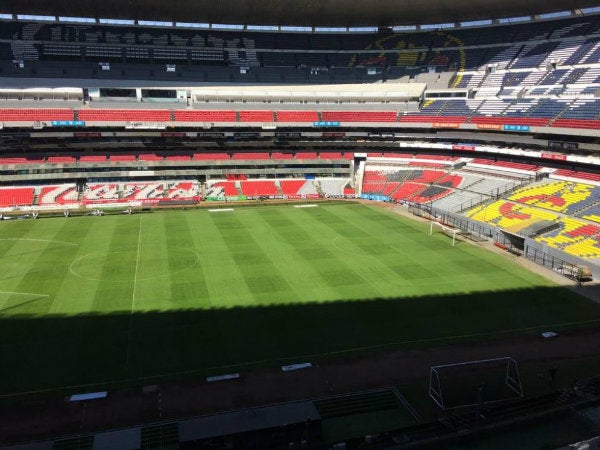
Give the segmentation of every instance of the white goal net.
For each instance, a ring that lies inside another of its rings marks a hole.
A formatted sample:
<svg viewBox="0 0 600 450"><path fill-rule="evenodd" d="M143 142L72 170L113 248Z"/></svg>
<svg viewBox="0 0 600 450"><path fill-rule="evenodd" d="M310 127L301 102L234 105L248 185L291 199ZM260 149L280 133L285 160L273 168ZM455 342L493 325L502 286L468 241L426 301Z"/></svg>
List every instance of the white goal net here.
<svg viewBox="0 0 600 450"><path fill-rule="evenodd" d="M430 230L429 234L430 236L435 233L433 232L442 233L452 238L452 246L455 246L457 236L461 234L461 230L447 226L439 222L435 221L430 221Z"/></svg>

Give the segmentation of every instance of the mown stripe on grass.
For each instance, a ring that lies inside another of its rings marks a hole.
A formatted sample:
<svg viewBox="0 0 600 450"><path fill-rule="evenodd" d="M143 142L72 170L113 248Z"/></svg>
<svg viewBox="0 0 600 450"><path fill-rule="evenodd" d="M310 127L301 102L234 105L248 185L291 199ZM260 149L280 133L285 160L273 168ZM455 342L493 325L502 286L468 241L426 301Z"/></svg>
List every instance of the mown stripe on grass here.
<svg viewBox="0 0 600 450"><path fill-rule="evenodd" d="M280 208L262 212L260 216L267 227L264 232L281 238L282 248L280 255L280 261L288 266L292 271L295 279L302 278L298 280L302 285L303 289L311 293L315 298L304 298L305 301L312 301L327 300L340 297L347 293L347 287L353 284L365 282L360 274L351 268L344 259L327 248L315 233L309 233L300 226L295 215L290 214L290 210L285 210ZM333 277L334 272L338 275Z"/></svg>
<svg viewBox="0 0 600 450"><path fill-rule="evenodd" d="M217 228L226 232L228 236L224 239L234 259L237 263L244 278L245 282L258 304L270 304L276 302L292 302L299 301L299 298L278 268L277 262L272 260L268 253L254 237L258 230L254 229L257 219L256 215L244 216L243 221L235 215L210 215Z"/></svg>
<svg viewBox="0 0 600 450"><path fill-rule="evenodd" d="M96 280L82 280L91 286L96 285L96 290L92 298L91 310L111 312L120 311L130 313L137 244L137 236L139 228L139 216L129 216L120 220L107 220L102 222L102 234L108 245L104 244L105 250L98 250L94 255L94 259L97 263ZM118 260L119 264L115 264Z"/></svg>
<svg viewBox="0 0 600 450"><path fill-rule="evenodd" d="M200 256L200 261L204 274L208 292L208 296L205 307L210 308L219 308L235 306L252 306L256 304L253 294L246 283L241 269L230 250L228 242L229 234L225 235L223 229L218 226L221 220L214 221L211 214L202 214L188 213L187 218L192 228L196 231L193 235L193 242Z"/></svg>
<svg viewBox="0 0 600 450"><path fill-rule="evenodd" d="M196 252L193 235L189 221L189 214L179 215L167 214L163 223L165 227L164 233L166 237L166 251L174 250L175 252L169 255L169 260L171 271L174 275L170 281L170 294L172 304L177 308L196 308L205 306L208 302L209 293L202 264L198 263L188 270L177 274L177 266L174 264L179 252L183 249Z"/></svg>
<svg viewBox="0 0 600 450"><path fill-rule="evenodd" d="M23 304L21 308L10 309L9 314L22 314L43 315L50 312L57 292L59 291L65 276L64 268L69 260L76 254L77 246L62 244L58 242L68 235L68 223L57 221L49 225L43 221L31 221L30 233L20 236L24 239L36 239L36 232L44 235L44 239L33 241L20 240L12 250L14 258L10 258L16 266L11 282L1 284L3 289L18 292L31 292L31 286L36 286L36 291L50 297L49 301L42 302L38 304ZM22 249L20 256L15 253L17 249Z"/></svg>

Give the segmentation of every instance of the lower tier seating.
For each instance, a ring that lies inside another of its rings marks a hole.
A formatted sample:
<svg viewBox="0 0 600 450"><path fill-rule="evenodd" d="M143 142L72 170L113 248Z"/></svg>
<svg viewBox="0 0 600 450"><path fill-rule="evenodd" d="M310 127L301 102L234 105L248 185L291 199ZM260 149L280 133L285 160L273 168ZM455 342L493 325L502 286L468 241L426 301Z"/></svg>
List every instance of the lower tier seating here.
<svg viewBox="0 0 600 450"><path fill-rule="evenodd" d="M0 187L0 207L29 206L33 204L34 200L34 187Z"/></svg>
<svg viewBox="0 0 600 450"><path fill-rule="evenodd" d="M280 195L277 187L274 181L270 180L264 180L252 181L248 180L246 181L241 181L241 188L242 194L247 197L266 196L276 196Z"/></svg>
<svg viewBox="0 0 600 450"><path fill-rule="evenodd" d="M76 205L79 203L79 195L75 184L65 184L61 185L43 186L39 195L38 204L40 206L53 206Z"/></svg>

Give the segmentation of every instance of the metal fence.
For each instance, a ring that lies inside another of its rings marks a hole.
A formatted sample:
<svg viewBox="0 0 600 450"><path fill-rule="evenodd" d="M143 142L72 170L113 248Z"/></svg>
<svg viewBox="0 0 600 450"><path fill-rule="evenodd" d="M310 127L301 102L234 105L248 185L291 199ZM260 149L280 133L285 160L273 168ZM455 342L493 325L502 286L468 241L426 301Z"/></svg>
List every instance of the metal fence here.
<svg viewBox="0 0 600 450"><path fill-rule="evenodd" d="M509 248L514 248L514 240L509 239L506 234L493 225L482 223L461 215L435 208L428 204L410 204L409 211L415 215L432 219L459 229L465 233L469 233L478 237L492 240ZM590 268L595 279L600 279L600 266L596 263L568 254L558 249L552 248L531 238L523 237L523 248L519 249L524 257L539 265L564 274L564 267L572 265L586 266Z"/></svg>

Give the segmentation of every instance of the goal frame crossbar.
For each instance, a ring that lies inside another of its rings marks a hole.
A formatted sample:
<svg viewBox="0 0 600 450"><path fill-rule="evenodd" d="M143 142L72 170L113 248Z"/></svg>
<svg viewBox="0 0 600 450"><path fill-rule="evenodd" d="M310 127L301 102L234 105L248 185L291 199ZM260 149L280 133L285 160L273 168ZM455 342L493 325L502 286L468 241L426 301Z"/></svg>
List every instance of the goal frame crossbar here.
<svg viewBox="0 0 600 450"><path fill-rule="evenodd" d="M506 369L504 382L505 386L515 393L515 396L522 398L524 394L523 388L521 382L518 365L515 359L511 357L496 358L481 360L477 360L459 363L434 366L430 367L429 388L429 396L443 411L477 406L477 403L474 403L450 406L445 403L440 375L440 370L446 368L454 367L483 365L489 363L506 363ZM509 400L509 398L496 400L487 401L484 403L494 403Z"/></svg>
<svg viewBox="0 0 600 450"><path fill-rule="evenodd" d="M452 237L452 246L456 246L457 235L462 234L460 229L450 227L445 225L440 222L436 221L431 221L430 224L429 236L433 235L434 229L434 225L438 226L444 234Z"/></svg>

